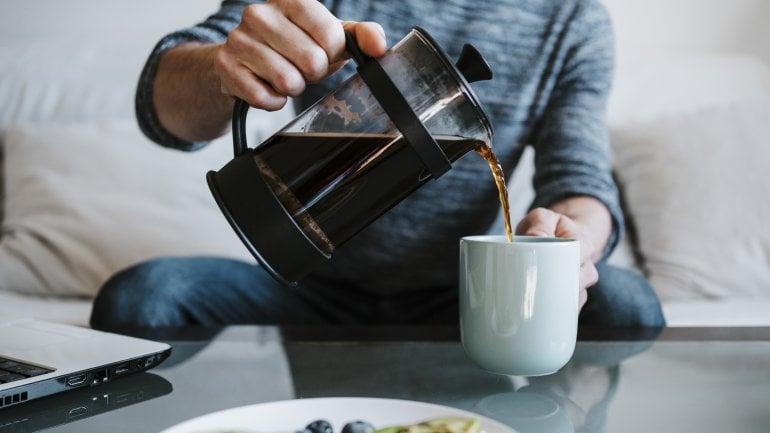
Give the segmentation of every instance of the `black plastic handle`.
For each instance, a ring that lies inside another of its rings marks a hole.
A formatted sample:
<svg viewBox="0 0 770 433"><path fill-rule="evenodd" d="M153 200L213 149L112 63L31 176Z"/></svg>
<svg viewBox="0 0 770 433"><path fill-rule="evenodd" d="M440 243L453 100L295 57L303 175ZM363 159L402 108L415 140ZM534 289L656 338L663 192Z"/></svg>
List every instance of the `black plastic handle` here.
<svg viewBox="0 0 770 433"><path fill-rule="evenodd" d="M232 128L234 152L236 158L248 150L246 132L246 119L250 105L240 98L235 98L232 120Z"/></svg>

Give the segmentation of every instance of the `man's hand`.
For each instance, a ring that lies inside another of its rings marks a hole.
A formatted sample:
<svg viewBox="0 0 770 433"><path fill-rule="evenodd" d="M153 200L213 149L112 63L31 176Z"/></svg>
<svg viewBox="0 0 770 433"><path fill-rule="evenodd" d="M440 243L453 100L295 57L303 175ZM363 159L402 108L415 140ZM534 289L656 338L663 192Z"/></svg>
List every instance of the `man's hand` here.
<svg viewBox="0 0 770 433"><path fill-rule="evenodd" d="M250 5L244 9L241 22L229 35L227 41L218 51L215 61L215 69L220 79L221 91L226 95L239 97L254 107L273 111L284 106L289 96L297 96L303 92L307 84L319 82L342 67L347 60L345 53L345 31L352 32L362 51L370 56L379 57L386 52L386 42L383 28L378 24L369 22L361 23L349 22L343 23L334 16L317 0L271 0L263 4Z"/></svg>
<svg viewBox="0 0 770 433"><path fill-rule="evenodd" d="M233 97L239 97L254 107L269 110L276 110L286 105L287 97L299 95L308 83L320 81L343 66L346 60L344 31L352 32L362 51L370 56L379 57L386 52L386 41L381 25L373 23L340 22L318 0L271 0L266 3L250 5L244 9L241 23L231 31L225 44L206 44L195 42L181 44L167 51L161 56L153 86L153 101L158 118L165 129L177 137L190 142L210 140L228 132L232 116Z"/></svg>
<svg viewBox="0 0 770 433"><path fill-rule="evenodd" d="M601 203L591 197L573 197L554 204L551 209L539 208L531 210L518 224L516 228L516 234L520 235L541 236L551 236L576 239L580 241L581 253L580 282L580 290L579 305L581 309L587 299L587 288L593 286L598 280L598 274L594 262L600 258L609 236L611 229L611 219L608 211Z"/></svg>

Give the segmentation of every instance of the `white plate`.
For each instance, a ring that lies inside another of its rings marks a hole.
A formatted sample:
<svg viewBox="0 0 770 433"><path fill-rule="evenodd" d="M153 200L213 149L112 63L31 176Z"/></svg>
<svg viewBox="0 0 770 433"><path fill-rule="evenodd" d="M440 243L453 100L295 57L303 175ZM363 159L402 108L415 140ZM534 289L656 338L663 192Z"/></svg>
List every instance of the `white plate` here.
<svg viewBox="0 0 770 433"><path fill-rule="evenodd" d="M379 428L403 424L411 424L438 417L449 416L472 417L478 419L484 432L489 433L516 433L514 430L498 422L474 413L445 406L420 402L393 399L344 397L316 398L279 401L239 407L216 412L189 420L167 429L160 433L215 433L231 431L242 431L260 433L293 433L303 429L309 422L319 419L324 419L332 423L335 433L339 433L346 423L357 420L364 420Z"/></svg>

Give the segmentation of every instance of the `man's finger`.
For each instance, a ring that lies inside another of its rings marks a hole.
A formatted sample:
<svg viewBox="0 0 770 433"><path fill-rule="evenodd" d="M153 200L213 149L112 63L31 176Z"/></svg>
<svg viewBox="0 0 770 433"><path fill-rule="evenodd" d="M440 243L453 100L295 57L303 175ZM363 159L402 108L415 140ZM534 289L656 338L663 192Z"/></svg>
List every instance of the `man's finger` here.
<svg viewBox="0 0 770 433"><path fill-rule="evenodd" d="M345 47L345 39L341 23L322 3L316 0L284 0L279 2L275 2L287 18L301 29L319 46L325 51L330 64L343 58Z"/></svg>
<svg viewBox="0 0 770 433"><path fill-rule="evenodd" d="M383 28L378 23L370 22L345 22L343 25L345 31L352 33L361 50L366 54L373 57L379 57L384 55L387 50L387 42Z"/></svg>
<svg viewBox="0 0 770 433"><path fill-rule="evenodd" d="M278 94L271 86L264 82L246 67L238 63L226 62L219 62L217 67L228 71L220 73L221 87L223 93L229 95L238 97L246 101L249 105L270 111L274 111L282 108L287 103L287 98L283 95Z"/></svg>
<svg viewBox="0 0 770 433"><path fill-rule="evenodd" d="M555 236L557 225L559 221L560 215L550 210L543 208L536 208L531 210L517 226L516 233L520 235L537 236Z"/></svg>
<svg viewBox="0 0 770 433"><path fill-rule="evenodd" d="M584 306L587 301L587 297L588 295L586 289L581 288L579 294L579 308L580 310Z"/></svg>
<svg viewBox="0 0 770 433"><path fill-rule="evenodd" d="M258 5L245 9L242 17L243 31L239 28L230 33L228 41L241 48L238 52L241 61L248 61L252 56L254 47L244 42L251 41L251 45L258 44L263 44L290 63L301 73L303 80L300 87L296 82L290 88L294 90L298 88L300 93L303 89L306 81L311 82L320 81L328 75L330 60L327 53L314 39L312 35L291 19L279 8L286 7L284 2L279 2L275 5ZM260 65L268 65L263 69L272 70L281 64L269 60L256 63ZM338 33L342 35L342 29L337 20L327 12L332 22L338 29ZM334 33L334 29L327 29L325 33ZM284 92L295 96L298 92ZM257 73L264 79L268 79L265 75ZM318 7L319 3L315 1L312 3Z"/></svg>
<svg viewBox="0 0 770 433"><path fill-rule="evenodd" d="M598 282L598 272L595 266L591 262L587 262L582 264L580 268L580 284L581 288L588 288L594 285Z"/></svg>

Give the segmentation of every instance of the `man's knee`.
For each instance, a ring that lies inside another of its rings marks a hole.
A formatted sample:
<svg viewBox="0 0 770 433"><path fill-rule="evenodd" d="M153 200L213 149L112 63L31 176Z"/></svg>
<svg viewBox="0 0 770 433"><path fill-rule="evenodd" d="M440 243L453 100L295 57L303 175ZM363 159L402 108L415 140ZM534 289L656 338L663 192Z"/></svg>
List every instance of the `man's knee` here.
<svg viewBox="0 0 770 433"><path fill-rule="evenodd" d="M183 260L177 259L156 259L137 264L119 272L106 281L95 298L91 320L91 326L98 329L114 329L126 327L138 327L171 326L178 319L181 297L178 291L182 289L174 282L180 278L180 270Z"/></svg>
<svg viewBox="0 0 770 433"><path fill-rule="evenodd" d="M594 286L588 289L588 300L581 313L581 323L602 326L629 327L661 327L666 325L659 300L654 290L643 277L630 271L605 264L598 264L599 282Z"/></svg>

